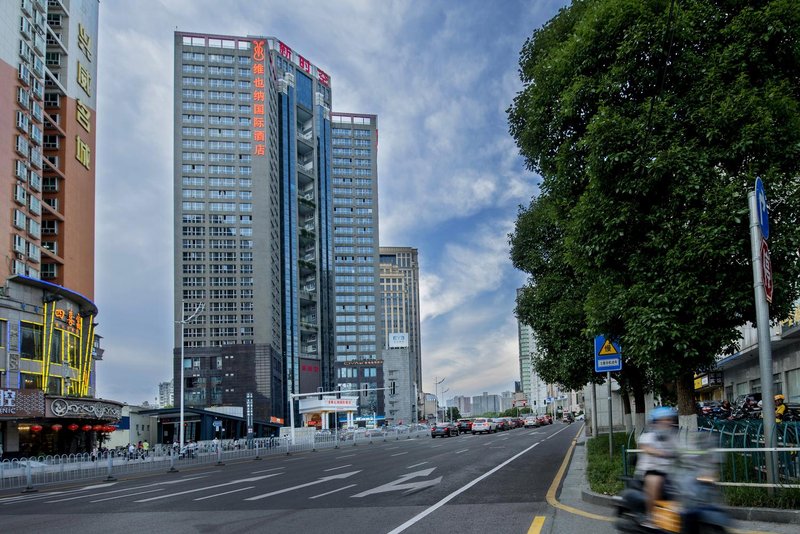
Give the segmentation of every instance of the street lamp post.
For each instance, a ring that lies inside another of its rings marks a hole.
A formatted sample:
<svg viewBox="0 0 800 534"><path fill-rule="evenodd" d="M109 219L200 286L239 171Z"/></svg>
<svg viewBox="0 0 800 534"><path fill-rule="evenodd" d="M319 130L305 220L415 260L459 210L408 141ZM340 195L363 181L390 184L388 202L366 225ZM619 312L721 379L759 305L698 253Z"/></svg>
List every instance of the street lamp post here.
<svg viewBox="0 0 800 534"><path fill-rule="evenodd" d="M439 385L443 383L445 381L445 377L438 381L438 377L435 377L435 391L436 403L435 410L437 422L438 424L439 411L438 407L439 403L439 394L438 389Z"/></svg>
<svg viewBox="0 0 800 534"><path fill-rule="evenodd" d="M181 349L180 368L180 403L179 436L179 453L183 450L185 438L184 419L184 374L185 370L184 357L184 335L185 325L193 320L204 308L204 304L200 303L192 314L187 319L184 315L183 306L183 302L182 300L181 311L181 315L184 319L176 322L181 325L181 336L180 345Z"/></svg>
<svg viewBox="0 0 800 534"><path fill-rule="evenodd" d="M442 421L447 421L449 420L448 416L447 407L447 402L445 398L444 398L446 393L449 392L449 387L441 392L443 398L444 406L444 414L442 418Z"/></svg>

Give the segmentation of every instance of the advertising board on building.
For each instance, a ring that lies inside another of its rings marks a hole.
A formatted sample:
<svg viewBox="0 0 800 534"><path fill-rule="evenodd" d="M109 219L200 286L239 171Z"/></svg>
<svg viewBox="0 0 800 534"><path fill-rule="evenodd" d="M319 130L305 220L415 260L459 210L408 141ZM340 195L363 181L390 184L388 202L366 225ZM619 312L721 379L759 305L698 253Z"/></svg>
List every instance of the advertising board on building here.
<svg viewBox="0 0 800 534"><path fill-rule="evenodd" d="M405 332L401 333L388 333L388 344L389 348L408 348L409 344L408 333Z"/></svg>
<svg viewBox="0 0 800 534"><path fill-rule="evenodd" d="M45 413L45 399L43 391L37 390L0 389L0 417L42 417Z"/></svg>

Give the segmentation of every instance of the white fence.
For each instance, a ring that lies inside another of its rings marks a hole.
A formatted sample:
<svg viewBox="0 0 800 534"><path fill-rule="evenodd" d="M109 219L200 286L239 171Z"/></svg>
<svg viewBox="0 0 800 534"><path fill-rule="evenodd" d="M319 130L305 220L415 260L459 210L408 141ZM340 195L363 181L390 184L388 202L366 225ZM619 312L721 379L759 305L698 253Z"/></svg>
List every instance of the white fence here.
<svg viewBox="0 0 800 534"><path fill-rule="evenodd" d="M0 489L22 488L30 492L38 486L79 480L102 479L113 481L118 476L159 470L174 471L190 465L223 465L225 461L245 459L259 459L264 456L322 449L364 445L386 441L424 437L430 435L428 430L391 430L385 431L360 429L356 432L348 431L328 433L319 432L309 438L297 439L293 445L290 437L257 438L250 440L224 440L219 442L205 441L186 446L183 451L166 445L155 445L146 452L137 450L133 455L122 449L107 452L94 457L88 454L45 456L0 461Z"/></svg>

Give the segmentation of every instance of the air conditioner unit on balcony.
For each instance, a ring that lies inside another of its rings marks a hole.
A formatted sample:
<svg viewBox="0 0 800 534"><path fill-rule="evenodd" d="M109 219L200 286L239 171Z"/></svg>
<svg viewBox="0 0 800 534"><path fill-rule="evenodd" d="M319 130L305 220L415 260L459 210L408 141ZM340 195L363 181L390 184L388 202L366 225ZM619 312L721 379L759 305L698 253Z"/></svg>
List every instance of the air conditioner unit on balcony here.
<svg viewBox="0 0 800 534"><path fill-rule="evenodd" d="M16 258L19 260L23 260L25 259L25 255L23 253L17 252L16 253Z"/></svg>

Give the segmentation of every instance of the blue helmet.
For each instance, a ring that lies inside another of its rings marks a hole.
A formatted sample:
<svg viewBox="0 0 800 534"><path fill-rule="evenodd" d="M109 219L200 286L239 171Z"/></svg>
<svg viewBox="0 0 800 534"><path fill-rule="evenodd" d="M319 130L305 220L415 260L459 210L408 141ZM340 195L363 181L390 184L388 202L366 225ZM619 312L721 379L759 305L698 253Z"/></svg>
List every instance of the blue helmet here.
<svg viewBox="0 0 800 534"><path fill-rule="evenodd" d="M650 413L649 416L651 422L655 422L661 420L669 420L677 422L678 418L678 414L676 408L662 406L653 409Z"/></svg>

